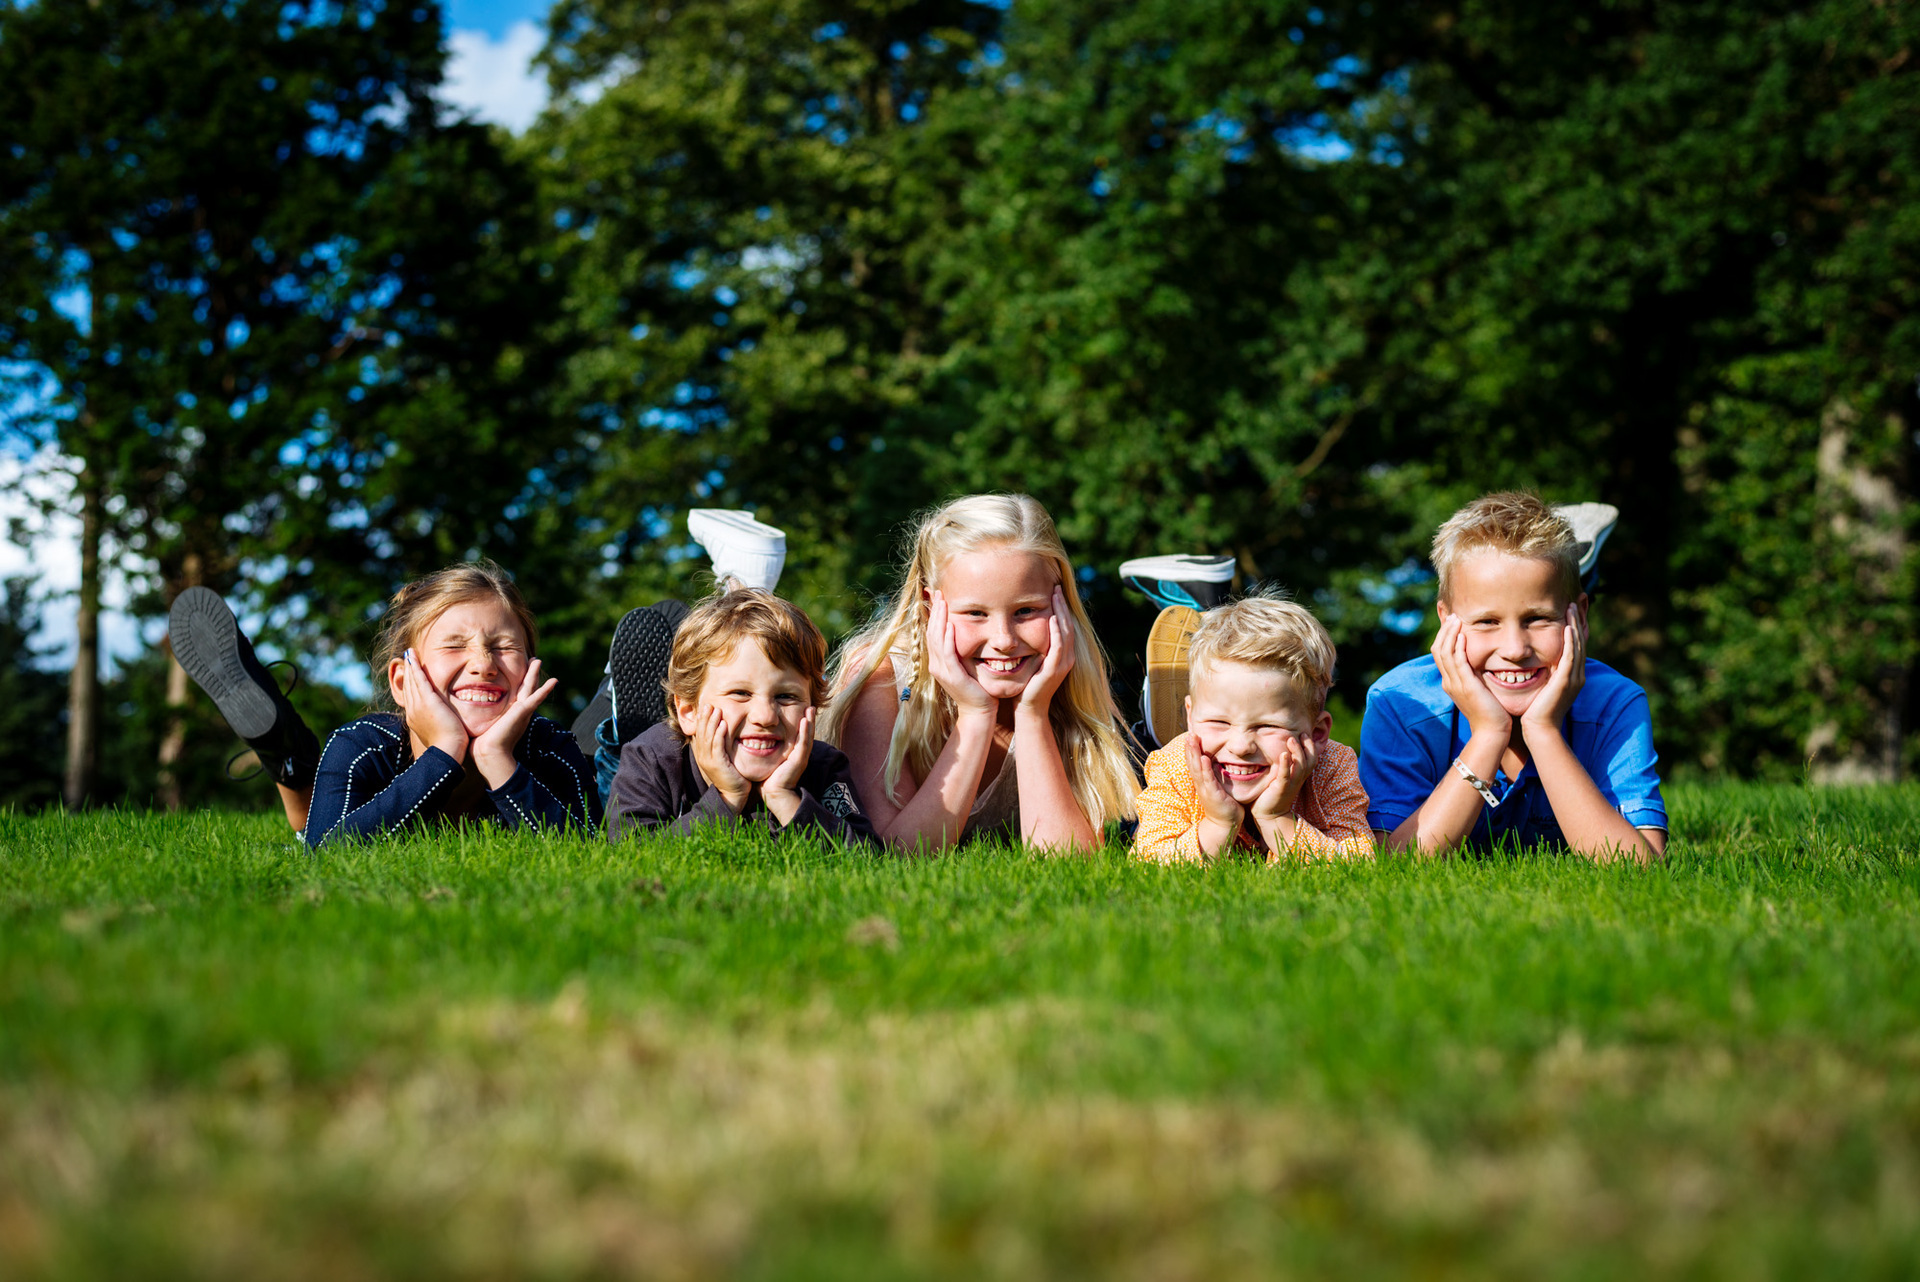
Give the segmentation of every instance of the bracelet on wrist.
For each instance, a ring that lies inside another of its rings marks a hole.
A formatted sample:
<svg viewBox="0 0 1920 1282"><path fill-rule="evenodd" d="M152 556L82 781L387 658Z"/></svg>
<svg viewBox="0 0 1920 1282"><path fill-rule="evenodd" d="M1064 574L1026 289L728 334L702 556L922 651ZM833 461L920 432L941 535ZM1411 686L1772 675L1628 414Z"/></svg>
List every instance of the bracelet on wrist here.
<svg viewBox="0 0 1920 1282"><path fill-rule="evenodd" d="M1497 809L1502 802L1494 793L1490 785L1481 779L1467 766L1462 758L1456 757L1452 763L1454 769L1482 798L1484 803L1488 809Z"/></svg>

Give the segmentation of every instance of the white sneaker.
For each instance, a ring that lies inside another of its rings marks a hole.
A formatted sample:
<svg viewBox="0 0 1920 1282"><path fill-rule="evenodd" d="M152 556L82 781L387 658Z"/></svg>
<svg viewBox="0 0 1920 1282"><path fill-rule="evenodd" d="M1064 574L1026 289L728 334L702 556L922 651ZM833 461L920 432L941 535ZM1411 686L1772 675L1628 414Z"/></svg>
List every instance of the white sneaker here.
<svg viewBox="0 0 1920 1282"><path fill-rule="evenodd" d="M1119 566L1120 577L1163 608L1181 606L1200 611L1210 609L1225 600L1235 565L1233 557L1181 555L1163 555L1129 560Z"/></svg>
<svg viewBox="0 0 1920 1282"><path fill-rule="evenodd" d="M715 575L724 583L731 579L742 586L772 591L777 584L784 565L786 542L784 531L756 520L746 511L714 509L690 509L688 519L689 535L708 552Z"/></svg>
<svg viewBox="0 0 1920 1282"><path fill-rule="evenodd" d="M1575 534L1579 556L1579 573L1583 580L1590 575L1597 561L1602 546L1619 521L1619 510L1612 505L1596 502L1556 505L1554 510L1568 521Z"/></svg>

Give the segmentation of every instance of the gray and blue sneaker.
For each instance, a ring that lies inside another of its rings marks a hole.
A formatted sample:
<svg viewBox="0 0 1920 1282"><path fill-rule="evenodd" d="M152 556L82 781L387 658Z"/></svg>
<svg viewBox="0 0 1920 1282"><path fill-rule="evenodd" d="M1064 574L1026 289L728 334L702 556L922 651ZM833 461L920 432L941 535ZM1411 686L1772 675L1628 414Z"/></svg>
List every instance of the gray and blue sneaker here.
<svg viewBox="0 0 1920 1282"><path fill-rule="evenodd" d="M1574 531L1579 559L1579 572L1583 590L1591 595L1598 586L1597 564L1601 548L1618 523L1619 510L1612 505L1598 502L1585 502L1577 504L1555 505L1554 510L1568 522Z"/></svg>
<svg viewBox="0 0 1920 1282"><path fill-rule="evenodd" d="M1120 577L1163 609L1176 606L1204 611L1222 603L1228 594L1235 565L1235 558L1186 555L1164 555L1127 560L1119 568Z"/></svg>

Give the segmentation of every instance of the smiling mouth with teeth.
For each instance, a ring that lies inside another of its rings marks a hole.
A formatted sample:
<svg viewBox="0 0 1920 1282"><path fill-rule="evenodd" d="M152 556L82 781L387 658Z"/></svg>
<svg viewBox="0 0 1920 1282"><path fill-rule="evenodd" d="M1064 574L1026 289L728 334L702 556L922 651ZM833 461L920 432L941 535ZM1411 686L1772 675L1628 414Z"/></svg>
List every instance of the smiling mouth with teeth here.
<svg viewBox="0 0 1920 1282"><path fill-rule="evenodd" d="M740 746L747 751L762 755L770 755L778 750L782 742L780 738L764 736L743 736L738 741Z"/></svg>
<svg viewBox="0 0 1920 1282"><path fill-rule="evenodd" d="M500 703L504 692L498 689L475 687L469 687L455 691L453 696L455 700L472 704L489 705Z"/></svg>
<svg viewBox="0 0 1920 1282"><path fill-rule="evenodd" d="M1488 670L1486 675L1502 685L1511 688L1519 688L1529 684L1547 670L1543 668L1520 670Z"/></svg>
<svg viewBox="0 0 1920 1282"><path fill-rule="evenodd" d="M1228 762L1219 762L1221 771L1227 778L1235 780L1246 780L1255 778L1265 773L1268 768L1265 764L1256 765L1248 763Z"/></svg>
<svg viewBox="0 0 1920 1282"><path fill-rule="evenodd" d="M982 656L980 663L990 671L1000 674L1010 674L1019 670L1026 661L1025 657L1014 659L1003 659L991 658Z"/></svg>

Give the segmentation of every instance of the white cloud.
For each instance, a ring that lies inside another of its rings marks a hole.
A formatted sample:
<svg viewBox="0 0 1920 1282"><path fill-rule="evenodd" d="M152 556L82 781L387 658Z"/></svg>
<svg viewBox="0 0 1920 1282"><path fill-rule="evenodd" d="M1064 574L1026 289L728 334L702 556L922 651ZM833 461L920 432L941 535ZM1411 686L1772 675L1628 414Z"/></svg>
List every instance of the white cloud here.
<svg viewBox="0 0 1920 1282"><path fill-rule="evenodd" d="M483 29L454 30L449 37L450 56L440 96L447 104L518 133L530 125L549 99L545 77L531 70L530 63L543 44L540 30L532 21L522 20L511 25L496 43Z"/></svg>

